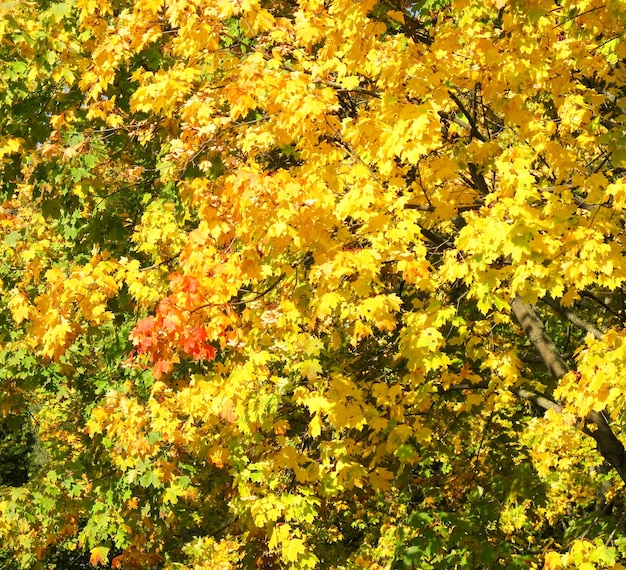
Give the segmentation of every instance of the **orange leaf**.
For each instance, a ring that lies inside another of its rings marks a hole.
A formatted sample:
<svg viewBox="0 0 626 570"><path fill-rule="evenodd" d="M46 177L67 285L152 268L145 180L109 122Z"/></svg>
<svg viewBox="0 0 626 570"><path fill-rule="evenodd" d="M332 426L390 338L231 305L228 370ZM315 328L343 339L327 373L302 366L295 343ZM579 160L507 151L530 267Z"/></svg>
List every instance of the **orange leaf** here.
<svg viewBox="0 0 626 570"><path fill-rule="evenodd" d="M156 380L160 379L163 374L168 372L172 370L172 362L168 360L162 359L158 359L155 364L152 371Z"/></svg>
<svg viewBox="0 0 626 570"><path fill-rule="evenodd" d="M108 554L110 549L106 547L100 546L92 549L90 559L90 564L93 566L103 565L103 566L107 564L108 560Z"/></svg>

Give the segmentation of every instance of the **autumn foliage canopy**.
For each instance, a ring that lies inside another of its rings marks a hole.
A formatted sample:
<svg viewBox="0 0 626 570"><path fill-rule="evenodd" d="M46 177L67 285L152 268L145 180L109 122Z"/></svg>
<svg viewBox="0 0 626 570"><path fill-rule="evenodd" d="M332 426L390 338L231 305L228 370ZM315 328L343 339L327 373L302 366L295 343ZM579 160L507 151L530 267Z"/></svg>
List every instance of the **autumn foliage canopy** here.
<svg viewBox="0 0 626 570"><path fill-rule="evenodd" d="M272 569L625 568L626 394L626 4L617 0L8 0L0 4L0 563L6 569L88 568L185 570Z"/></svg>

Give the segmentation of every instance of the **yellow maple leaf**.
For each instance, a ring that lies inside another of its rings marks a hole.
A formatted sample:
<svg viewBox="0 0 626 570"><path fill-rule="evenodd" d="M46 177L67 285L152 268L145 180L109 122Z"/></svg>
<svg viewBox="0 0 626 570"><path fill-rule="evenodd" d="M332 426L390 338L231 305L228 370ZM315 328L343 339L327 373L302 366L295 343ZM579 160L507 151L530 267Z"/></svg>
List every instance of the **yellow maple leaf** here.
<svg viewBox="0 0 626 570"><path fill-rule="evenodd" d="M309 424L308 432L311 437L316 438L320 436L322 427L322 420L321 415L318 411L313 417Z"/></svg>
<svg viewBox="0 0 626 570"><path fill-rule="evenodd" d="M310 359L301 363L300 367L300 371L301 375L311 381L315 380L322 371L322 367L318 359Z"/></svg>
<svg viewBox="0 0 626 570"><path fill-rule="evenodd" d="M283 547L283 555L286 560L290 562L296 562L300 556L306 552L306 548L305 544L303 540L298 538L291 538Z"/></svg>
<svg viewBox="0 0 626 570"><path fill-rule="evenodd" d="M16 323L19 324L23 321L29 318L31 308L28 299L25 294L14 289L11 293L8 303L13 318Z"/></svg>
<svg viewBox="0 0 626 570"><path fill-rule="evenodd" d="M89 435L93 437L94 435L103 431L106 420L110 418L110 411L105 408L101 407L97 407L92 410L90 418L87 423L86 430Z"/></svg>
<svg viewBox="0 0 626 570"><path fill-rule="evenodd" d="M95 566L101 565L103 566L107 564L108 560L108 556L110 549L102 546L98 546L91 550L90 561L90 565Z"/></svg>
<svg viewBox="0 0 626 570"><path fill-rule="evenodd" d="M557 552L552 551L547 553L543 563L546 570L560 570L563 566L561 562L561 555Z"/></svg>

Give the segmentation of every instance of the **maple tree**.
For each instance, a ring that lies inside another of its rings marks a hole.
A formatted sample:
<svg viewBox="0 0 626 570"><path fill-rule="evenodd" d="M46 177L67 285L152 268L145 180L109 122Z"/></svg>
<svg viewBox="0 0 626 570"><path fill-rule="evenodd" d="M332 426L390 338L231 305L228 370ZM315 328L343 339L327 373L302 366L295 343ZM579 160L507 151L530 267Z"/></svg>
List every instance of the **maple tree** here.
<svg viewBox="0 0 626 570"><path fill-rule="evenodd" d="M0 4L0 163L2 186L0 258L0 561L6 568L161 568L169 570L223 568L620 568L626 553L623 488L626 477L624 378L626 149L626 6L618 0L325 0L63 0L9 0Z"/></svg>

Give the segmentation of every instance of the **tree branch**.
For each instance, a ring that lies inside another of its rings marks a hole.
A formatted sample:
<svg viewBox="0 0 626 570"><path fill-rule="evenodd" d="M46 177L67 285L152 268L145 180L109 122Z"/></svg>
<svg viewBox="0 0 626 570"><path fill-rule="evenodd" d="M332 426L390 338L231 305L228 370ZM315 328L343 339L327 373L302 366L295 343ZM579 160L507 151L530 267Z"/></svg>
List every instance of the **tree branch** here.
<svg viewBox="0 0 626 570"><path fill-rule="evenodd" d="M474 134L474 130L472 126L468 123L456 117L450 113L442 112L444 111L439 111L438 113L440 117L463 128L469 132L472 137ZM481 137L476 137L479 138Z"/></svg>
<svg viewBox="0 0 626 570"><path fill-rule="evenodd" d="M557 413L561 413L563 410L562 406L556 403L544 396L533 391L521 388L512 388L511 392L523 399L531 402L538 407L545 410L554 409Z"/></svg>
<svg viewBox="0 0 626 570"><path fill-rule="evenodd" d="M555 345L546 333L542 323L531 306L524 302L520 297L516 297L511 304L511 308L527 336L556 380L559 379L569 371L568 367L558 352ZM626 483L626 448L613 432L604 414L600 412L591 411L584 420L583 432L590 436L596 441L597 449L607 462L616 469L622 480ZM518 390L519 396L535 402L539 407L561 411L561 406L543 397L526 390Z"/></svg>
<svg viewBox="0 0 626 570"><path fill-rule="evenodd" d="M622 323L626 320L623 315L616 311L593 294L587 291L580 291L581 296L587 297L601 306L608 312L612 314L618 318Z"/></svg>
<svg viewBox="0 0 626 570"><path fill-rule="evenodd" d="M554 378L558 379L568 372L568 368L565 362L560 355L551 339L545 332L543 324L537 316L533 308L529 305L523 302L520 297L516 297L511 304L511 308L526 335L538 352Z"/></svg>
<svg viewBox="0 0 626 570"><path fill-rule="evenodd" d="M590 323L589 323L571 311L566 308L561 306L558 302L553 299L545 296L541 301L549 306L559 314L581 329L593 335L597 339L601 339L603 335L602 331Z"/></svg>
<svg viewBox="0 0 626 570"><path fill-rule="evenodd" d="M479 390L486 389L490 386L488 381L484 381L482 382L473 383L469 382L464 382L457 384L452 385L447 388L438 387L438 394L444 394L457 391L475 390Z"/></svg>
<svg viewBox="0 0 626 570"><path fill-rule="evenodd" d="M476 123L472 114L466 109L464 105L458 97L454 93L450 92L448 93L452 99L466 117L470 125L470 135L475 138L483 142L487 142L488 139L479 131Z"/></svg>

